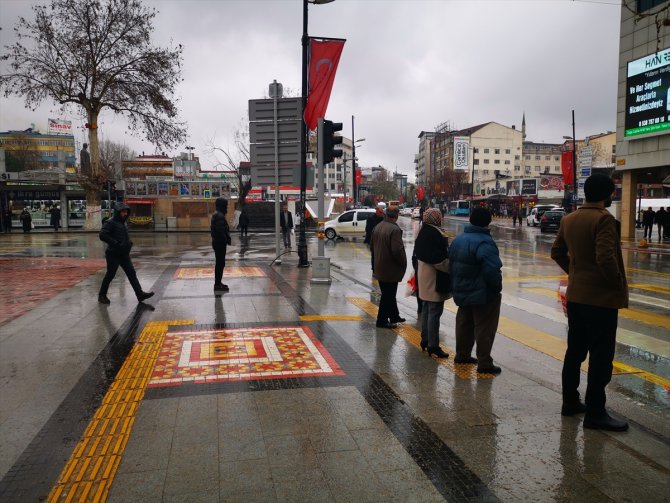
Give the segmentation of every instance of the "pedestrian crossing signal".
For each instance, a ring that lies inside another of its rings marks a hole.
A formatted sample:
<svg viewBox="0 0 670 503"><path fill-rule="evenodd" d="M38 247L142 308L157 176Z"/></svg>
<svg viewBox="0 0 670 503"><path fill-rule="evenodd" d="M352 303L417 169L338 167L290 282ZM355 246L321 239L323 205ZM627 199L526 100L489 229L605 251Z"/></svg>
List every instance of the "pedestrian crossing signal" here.
<svg viewBox="0 0 670 503"><path fill-rule="evenodd" d="M343 153L341 149L336 149L335 146L342 144L343 138L339 135L335 135L335 133L343 129L343 123L336 123L323 119L319 119L317 131L318 139L318 154L319 162L326 164L332 162L336 158L342 157Z"/></svg>

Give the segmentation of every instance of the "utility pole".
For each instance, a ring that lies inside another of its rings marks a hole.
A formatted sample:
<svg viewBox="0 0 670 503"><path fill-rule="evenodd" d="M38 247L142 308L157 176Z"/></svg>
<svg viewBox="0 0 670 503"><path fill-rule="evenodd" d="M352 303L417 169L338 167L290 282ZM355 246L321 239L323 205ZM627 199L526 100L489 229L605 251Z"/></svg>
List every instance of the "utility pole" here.
<svg viewBox="0 0 670 503"><path fill-rule="evenodd" d="M352 129L352 194L354 209L357 203L357 193L356 170L356 144L354 128L354 120L355 118L353 114L351 117Z"/></svg>

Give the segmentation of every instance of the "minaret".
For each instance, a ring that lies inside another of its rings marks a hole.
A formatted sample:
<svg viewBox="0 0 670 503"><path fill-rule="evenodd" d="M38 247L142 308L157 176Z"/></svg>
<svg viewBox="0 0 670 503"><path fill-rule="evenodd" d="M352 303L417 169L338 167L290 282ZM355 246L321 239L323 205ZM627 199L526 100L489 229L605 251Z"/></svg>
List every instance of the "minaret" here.
<svg viewBox="0 0 670 503"><path fill-rule="evenodd" d="M525 141L526 139L526 125L525 116L525 112L523 113L522 126L522 141Z"/></svg>

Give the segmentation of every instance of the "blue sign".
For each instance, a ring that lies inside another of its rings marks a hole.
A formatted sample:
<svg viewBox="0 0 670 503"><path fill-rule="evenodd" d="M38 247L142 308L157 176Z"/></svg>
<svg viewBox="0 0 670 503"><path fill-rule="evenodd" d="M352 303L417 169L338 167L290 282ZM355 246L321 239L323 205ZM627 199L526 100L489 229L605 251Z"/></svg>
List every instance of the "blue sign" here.
<svg viewBox="0 0 670 503"><path fill-rule="evenodd" d="M592 168L590 167L586 168L580 168L580 176L584 178L591 176L592 172Z"/></svg>

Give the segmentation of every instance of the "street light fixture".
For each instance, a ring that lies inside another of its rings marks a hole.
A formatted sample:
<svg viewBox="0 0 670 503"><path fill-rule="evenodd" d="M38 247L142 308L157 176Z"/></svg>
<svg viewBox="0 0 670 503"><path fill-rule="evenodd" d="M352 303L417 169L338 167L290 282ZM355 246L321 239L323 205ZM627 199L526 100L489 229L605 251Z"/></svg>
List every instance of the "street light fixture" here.
<svg viewBox="0 0 670 503"><path fill-rule="evenodd" d="M303 29L301 42L302 46L302 87L301 96L302 112L300 144L301 156L300 167L301 165L300 178L300 224L298 244L298 250L299 260L298 267L309 267L309 263L307 253L306 228L305 218L306 210L306 187L307 169L306 165L307 149L307 126L304 119L308 90L308 65L307 67L309 35L308 34L308 4L310 3L319 5L329 3L335 0L303 0Z"/></svg>

